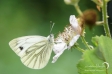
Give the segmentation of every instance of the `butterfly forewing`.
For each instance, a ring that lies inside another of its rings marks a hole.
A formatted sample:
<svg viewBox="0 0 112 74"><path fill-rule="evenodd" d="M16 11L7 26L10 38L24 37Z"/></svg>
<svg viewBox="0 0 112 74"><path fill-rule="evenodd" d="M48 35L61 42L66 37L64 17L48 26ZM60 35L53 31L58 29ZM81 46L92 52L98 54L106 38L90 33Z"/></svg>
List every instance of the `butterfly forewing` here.
<svg viewBox="0 0 112 74"><path fill-rule="evenodd" d="M25 37L21 37L11 40L9 43L9 44L11 48L17 55L21 57L23 53L24 55L25 53L24 52L30 47L34 44L39 42L42 41L47 40L46 37L40 36L23 36Z"/></svg>
<svg viewBox="0 0 112 74"><path fill-rule="evenodd" d="M53 42L52 44L53 41L50 42L47 37L39 36L23 36L25 37L20 37L12 40L12 41L9 42L9 44L13 51L19 56L20 56L22 63L26 66L30 68L36 69L40 69L44 67L45 67L48 62L49 61L53 46ZM52 38L51 40L53 40Z"/></svg>

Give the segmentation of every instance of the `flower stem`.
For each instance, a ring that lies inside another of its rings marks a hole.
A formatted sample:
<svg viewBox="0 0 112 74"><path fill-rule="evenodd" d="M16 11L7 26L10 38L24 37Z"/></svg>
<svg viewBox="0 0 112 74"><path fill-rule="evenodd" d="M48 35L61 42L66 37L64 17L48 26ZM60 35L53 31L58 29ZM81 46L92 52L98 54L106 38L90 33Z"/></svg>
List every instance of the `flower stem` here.
<svg viewBox="0 0 112 74"><path fill-rule="evenodd" d="M102 8L102 12L104 24L103 24L106 35L106 36L111 38L111 36L108 24L107 15L107 6L108 0L102 0L103 4Z"/></svg>
<svg viewBox="0 0 112 74"><path fill-rule="evenodd" d="M85 50L77 46L75 46L76 49L82 52L86 51Z"/></svg>
<svg viewBox="0 0 112 74"><path fill-rule="evenodd" d="M78 3L76 4L74 4L74 6L79 15L82 16L83 14L79 7Z"/></svg>
<svg viewBox="0 0 112 74"><path fill-rule="evenodd" d="M83 14L78 4L79 3L75 4L74 5L74 6L79 15L82 16ZM85 39L83 35L81 37L82 41L89 50L90 48ZM83 30L84 32L84 27Z"/></svg>
<svg viewBox="0 0 112 74"><path fill-rule="evenodd" d="M103 27L104 21L96 21L95 23L97 26L102 25Z"/></svg>
<svg viewBox="0 0 112 74"><path fill-rule="evenodd" d="M87 43L84 37L85 36L81 36L82 41L89 50L91 50L91 49Z"/></svg>

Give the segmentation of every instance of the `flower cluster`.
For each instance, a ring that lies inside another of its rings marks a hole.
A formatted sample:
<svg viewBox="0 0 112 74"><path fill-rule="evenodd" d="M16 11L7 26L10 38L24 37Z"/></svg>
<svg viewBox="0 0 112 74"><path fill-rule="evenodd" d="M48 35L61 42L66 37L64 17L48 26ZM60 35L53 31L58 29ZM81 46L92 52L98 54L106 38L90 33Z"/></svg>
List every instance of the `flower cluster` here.
<svg viewBox="0 0 112 74"><path fill-rule="evenodd" d="M69 19L70 25L71 26L65 27L64 32L60 33L59 34L57 38L56 38L54 42L55 42L53 50L56 55L53 57L52 63L55 63L60 56L64 51L64 50L69 49L74 45L79 38L81 33L81 28L79 24L78 25L78 21L75 16L76 15L71 15Z"/></svg>

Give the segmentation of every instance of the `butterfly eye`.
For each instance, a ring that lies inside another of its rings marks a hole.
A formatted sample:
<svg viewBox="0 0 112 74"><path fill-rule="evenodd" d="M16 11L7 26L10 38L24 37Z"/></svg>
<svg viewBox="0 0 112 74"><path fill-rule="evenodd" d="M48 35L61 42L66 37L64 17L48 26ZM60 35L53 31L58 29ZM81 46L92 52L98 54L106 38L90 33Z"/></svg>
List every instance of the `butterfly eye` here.
<svg viewBox="0 0 112 74"><path fill-rule="evenodd" d="M23 50L23 47L22 46L18 47L21 49L19 50Z"/></svg>

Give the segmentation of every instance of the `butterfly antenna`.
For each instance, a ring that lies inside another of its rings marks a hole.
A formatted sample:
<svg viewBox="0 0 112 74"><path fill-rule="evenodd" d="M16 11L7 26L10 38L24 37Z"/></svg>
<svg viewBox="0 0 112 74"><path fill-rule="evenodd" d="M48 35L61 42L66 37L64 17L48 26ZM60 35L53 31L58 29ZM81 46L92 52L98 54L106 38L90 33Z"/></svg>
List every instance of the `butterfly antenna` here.
<svg viewBox="0 0 112 74"><path fill-rule="evenodd" d="M51 20L50 22L51 26L50 35L51 33L53 28L55 23L54 24Z"/></svg>

